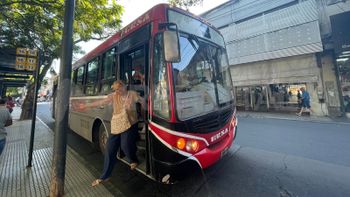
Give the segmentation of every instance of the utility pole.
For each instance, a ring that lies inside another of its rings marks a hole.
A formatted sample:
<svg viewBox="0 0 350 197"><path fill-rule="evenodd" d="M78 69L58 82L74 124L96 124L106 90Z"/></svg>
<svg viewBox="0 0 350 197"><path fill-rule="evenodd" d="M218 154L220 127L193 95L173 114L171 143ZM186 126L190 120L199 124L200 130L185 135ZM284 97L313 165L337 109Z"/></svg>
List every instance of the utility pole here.
<svg viewBox="0 0 350 197"><path fill-rule="evenodd" d="M73 27L75 4L75 0L65 0L65 5L64 26L62 40L61 56L60 71L57 100L57 113L55 125L55 131L54 144L52 165L51 174L50 193L50 197L60 197L64 195L64 187L65 173L66 157L67 137L68 123L69 101L70 94L72 62L73 42Z"/></svg>
<svg viewBox="0 0 350 197"><path fill-rule="evenodd" d="M41 66L40 59L40 51L38 51L37 59L37 63L35 71L35 79L33 95L33 109L32 116L31 131L29 148L28 159L27 168L33 167L32 166L33 149L34 143L35 128L36 120L37 102L38 89L39 83L39 74Z"/></svg>

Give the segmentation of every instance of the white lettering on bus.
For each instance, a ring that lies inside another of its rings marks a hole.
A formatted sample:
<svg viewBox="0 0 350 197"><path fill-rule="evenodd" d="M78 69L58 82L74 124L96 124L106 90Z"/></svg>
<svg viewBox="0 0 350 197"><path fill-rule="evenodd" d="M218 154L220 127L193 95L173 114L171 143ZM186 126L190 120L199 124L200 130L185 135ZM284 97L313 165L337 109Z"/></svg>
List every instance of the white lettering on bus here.
<svg viewBox="0 0 350 197"><path fill-rule="evenodd" d="M150 20L150 18L149 13L146 13L146 14L142 16L132 23L124 28L121 33L121 37L122 36L128 33L133 29L136 27L137 27L145 23Z"/></svg>
<svg viewBox="0 0 350 197"><path fill-rule="evenodd" d="M228 131L228 128L227 128L223 130L211 137L211 142L215 141L227 133L228 133L229 129Z"/></svg>

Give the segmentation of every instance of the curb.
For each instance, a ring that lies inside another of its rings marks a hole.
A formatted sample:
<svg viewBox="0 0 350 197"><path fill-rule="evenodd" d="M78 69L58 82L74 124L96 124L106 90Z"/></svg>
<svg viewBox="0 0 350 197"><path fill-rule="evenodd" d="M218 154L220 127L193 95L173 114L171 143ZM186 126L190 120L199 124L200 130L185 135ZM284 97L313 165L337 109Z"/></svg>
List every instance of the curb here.
<svg viewBox="0 0 350 197"><path fill-rule="evenodd" d="M240 115L238 112L237 117L242 118L247 118L264 119L273 119L282 120L295 121L312 122L316 123L331 124L337 124L346 125L350 125L350 122L339 121L335 121L330 119L331 120L324 120L306 119L301 118L303 117L298 118L286 117L267 116L261 115L243 114Z"/></svg>

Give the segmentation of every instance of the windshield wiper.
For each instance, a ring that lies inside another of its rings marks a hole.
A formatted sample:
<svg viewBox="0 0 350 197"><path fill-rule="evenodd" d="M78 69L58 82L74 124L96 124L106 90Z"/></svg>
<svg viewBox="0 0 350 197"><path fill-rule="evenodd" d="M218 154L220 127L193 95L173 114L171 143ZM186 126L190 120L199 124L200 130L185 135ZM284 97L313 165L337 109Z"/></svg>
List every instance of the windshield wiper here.
<svg viewBox="0 0 350 197"><path fill-rule="evenodd" d="M193 34L189 34L189 39L188 39L190 43L195 50L198 50L199 42L198 38L194 35ZM195 41L197 45L198 46L196 46L194 42L192 41Z"/></svg>

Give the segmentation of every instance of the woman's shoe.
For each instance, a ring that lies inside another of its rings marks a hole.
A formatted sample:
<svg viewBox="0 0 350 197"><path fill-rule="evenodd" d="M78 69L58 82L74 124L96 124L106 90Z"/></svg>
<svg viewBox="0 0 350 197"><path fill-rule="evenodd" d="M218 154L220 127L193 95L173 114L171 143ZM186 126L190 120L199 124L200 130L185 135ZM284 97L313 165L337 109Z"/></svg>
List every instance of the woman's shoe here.
<svg viewBox="0 0 350 197"><path fill-rule="evenodd" d="M104 182L107 182L111 179L109 178L108 178L104 180L100 179L97 179L92 182L91 186L94 187Z"/></svg>
<svg viewBox="0 0 350 197"><path fill-rule="evenodd" d="M131 163L130 165L130 169L133 170L135 170L138 165L138 163Z"/></svg>

